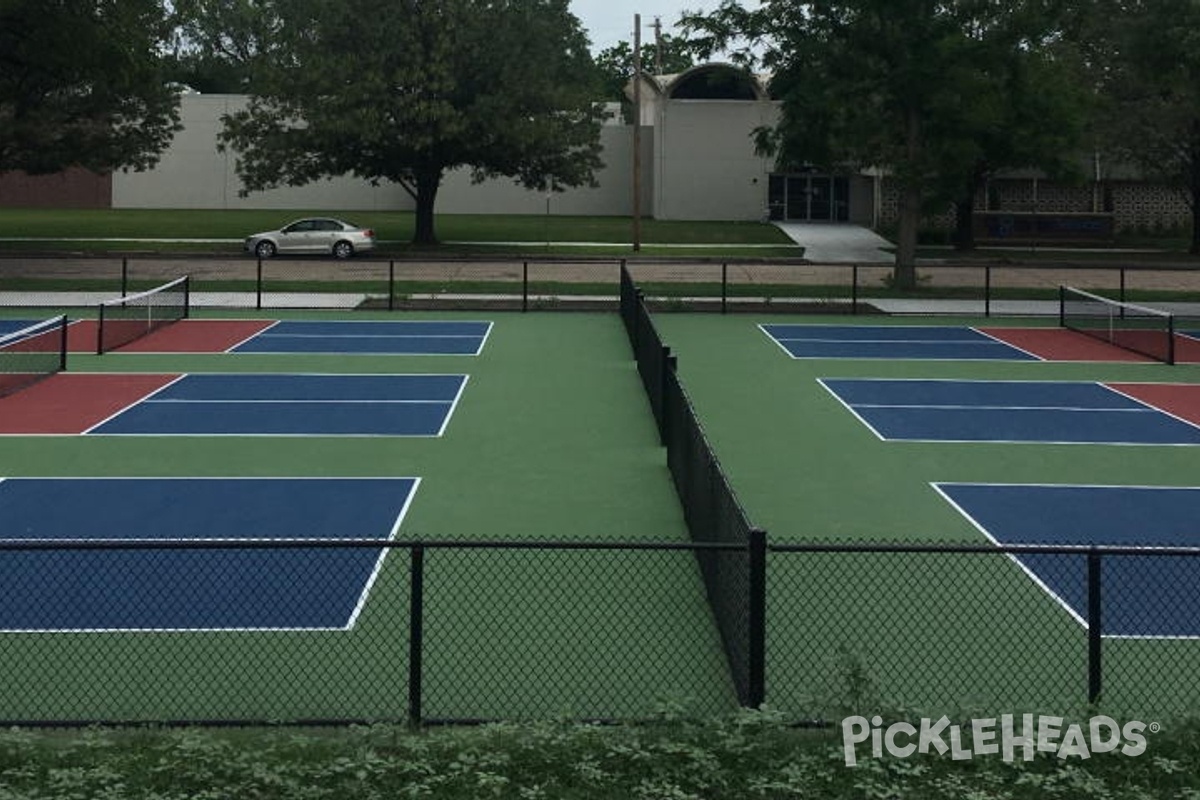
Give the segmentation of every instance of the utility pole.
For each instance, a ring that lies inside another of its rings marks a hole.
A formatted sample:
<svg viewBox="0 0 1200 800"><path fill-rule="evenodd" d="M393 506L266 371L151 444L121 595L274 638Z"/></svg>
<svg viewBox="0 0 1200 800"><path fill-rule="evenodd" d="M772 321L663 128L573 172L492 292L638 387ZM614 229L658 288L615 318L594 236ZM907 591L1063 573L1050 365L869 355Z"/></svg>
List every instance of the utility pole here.
<svg viewBox="0 0 1200 800"><path fill-rule="evenodd" d="M634 252L641 252L641 138L640 134L641 110L641 84L642 80L641 59L641 14L634 14L634 35L633 58L634 75L633 100L634 109L633 130L633 168L632 183L633 187L632 206L632 248Z"/></svg>
<svg viewBox="0 0 1200 800"><path fill-rule="evenodd" d="M661 18L656 15L653 27L655 34L655 75L663 75L662 42L662 33Z"/></svg>

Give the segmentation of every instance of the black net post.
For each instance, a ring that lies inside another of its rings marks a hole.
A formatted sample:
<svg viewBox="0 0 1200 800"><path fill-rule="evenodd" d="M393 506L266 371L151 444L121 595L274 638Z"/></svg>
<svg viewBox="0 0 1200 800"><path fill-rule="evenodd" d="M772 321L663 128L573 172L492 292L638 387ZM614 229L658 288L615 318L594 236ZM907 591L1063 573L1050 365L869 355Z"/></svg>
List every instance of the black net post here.
<svg viewBox="0 0 1200 800"><path fill-rule="evenodd" d="M101 356L104 352L105 309L105 304L101 303L98 307L98 317L97 321L98 325L97 334L96 354Z"/></svg>
<svg viewBox="0 0 1200 800"><path fill-rule="evenodd" d="M852 315L857 315L858 311L858 264L852 265L851 307Z"/></svg>
<svg viewBox="0 0 1200 800"><path fill-rule="evenodd" d="M388 271L388 310L391 311L395 309L395 260L389 260Z"/></svg>
<svg viewBox="0 0 1200 800"><path fill-rule="evenodd" d="M128 258L123 256L121 266L120 294L123 298L127 293L128 285Z"/></svg>
<svg viewBox="0 0 1200 800"><path fill-rule="evenodd" d="M66 371L67 367L68 348L67 333L69 323L68 319L65 315L61 317L60 330L59 365L59 371Z"/></svg>
<svg viewBox="0 0 1200 800"><path fill-rule="evenodd" d="M424 566L424 545L417 543L412 546L410 553L410 611L409 636L408 703L408 723L413 728L421 726L423 715L422 706L423 600Z"/></svg>
<svg viewBox="0 0 1200 800"><path fill-rule="evenodd" d="M721 276L721 314L727 313L728 281L728 263L722 263Z"/></svg>
<svg viewBox="0 0 1200 800"><path fill-rule="evenodd" d="M186 319L190 317L191 295L191 289L190 274L184 276L182 285L183 293L183 308L181 318Z"/></svg>
<svg viewBox="0 0 1200 800"><path fill-rule="evenodd" d="M1170 316L1167 321L1168 332L1167 343L1167 352L1166 363L1173 366L1176 362L1175 351L1176 353L1175 328L1174 316Z"/></svg>
<svg viewBox="0 0 1200 800"><path fill-rule="evenodd" d="M992 274L990 265L985 265L984 270L985 285L984 290L985 295L984 299L985 307L985 318L991 317L991 280Z"/></svg>
<svg viewBox="0 0 1200 800"><path fill-rule="evenodd" d="M263 283L263 260L261 256L257 258L256 277L256 310L262 310Z"/></svg>
<svg viewBox="0 0 1200 800"><path fill-rule="evenodd" d="M1102 556L1093 547L1087 555L1087 628L1088 650L1088 702L1092 704L1098 702L1102 692Z"/></svg>

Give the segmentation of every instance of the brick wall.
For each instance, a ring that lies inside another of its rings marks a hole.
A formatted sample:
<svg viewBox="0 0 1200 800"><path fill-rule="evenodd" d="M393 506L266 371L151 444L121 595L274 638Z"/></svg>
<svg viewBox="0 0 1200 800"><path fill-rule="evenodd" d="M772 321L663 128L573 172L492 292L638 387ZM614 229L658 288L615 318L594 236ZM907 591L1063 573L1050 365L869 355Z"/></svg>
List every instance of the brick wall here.
<svg viewBox="0 0 1200 800"><path fill-rule="evenodd" d="M73 168L51 175L32 176L22 172L0 173L0 207L77 208L110 208L112 204L112 175L102 175L83 169Z"/></svg>

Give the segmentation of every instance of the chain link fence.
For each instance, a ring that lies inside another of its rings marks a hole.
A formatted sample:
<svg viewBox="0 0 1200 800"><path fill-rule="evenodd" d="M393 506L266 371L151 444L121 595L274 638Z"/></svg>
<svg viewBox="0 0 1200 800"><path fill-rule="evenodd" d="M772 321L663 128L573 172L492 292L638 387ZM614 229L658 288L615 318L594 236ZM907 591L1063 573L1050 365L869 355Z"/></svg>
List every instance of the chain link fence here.
<svg viewBox="0 0 1200 800"><path fill-rule="evenodd" d="M122 257L0 256L0 306L69 308L89 306L190 275L197 305L218 308L288 309L355 308L382 310L424 309L609 310L617 308L621 265L628 268L652 310L749 311L876 314L886 305L886 313L930 312L929 299L937 299L946 312L979 315L1053 315L1058 286L1065 284L1127 302L1188 304L1187 315L1200 318L1200 306L1187 299L1200 291L1200 271L1189 265L1088 265L1045 263L921 264L915 290L893 290L890 264L813 264L801 259L709 258L626 258L539 256L331 260L326 259L140 255Z"/></svg>
<svg viewBox="0 0 1200 800"><path fill-rule="evenodd" d="M873 545L775 544L754 558L754 543L388 542L374 540L222 541L3 541L0 549L5 602L0 607L0 719L5 724L62 725L130 723L291 724L389 721L417 723L559 718L591 720L644 719L666 710L709 716L763 701L797 723L831 723L850 713L1069 713L1095 707L1112 714L1176 715L1194 711L1200 701L1200 644L1191 628L1166 627L1164 620L1192 619L1200 604L1195 582L1176 582L1148 596L1147 585L1200 570L1200 550L1138 551L1132 549L910 544ZM748 689L744 676L758 668L731 656L730 632L744 640L732 653L762 651L764 681ZM759 627L727 609L752 608L760 592L765 614ZM1070 589L1056 596L1046 581ZM363 581L364 561L375 567Z"/></svg>

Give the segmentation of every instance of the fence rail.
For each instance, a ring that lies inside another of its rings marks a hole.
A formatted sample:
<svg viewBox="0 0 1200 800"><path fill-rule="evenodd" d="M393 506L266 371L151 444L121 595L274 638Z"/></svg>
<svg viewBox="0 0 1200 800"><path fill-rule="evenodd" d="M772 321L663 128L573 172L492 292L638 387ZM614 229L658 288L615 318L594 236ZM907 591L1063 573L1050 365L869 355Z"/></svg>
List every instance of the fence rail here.
<svg viewBox="0 0 1200 800"><path fill-rule="evenodd" d="M4 257L0 257L0 306L89 307L190 273L198 306L268 309L291 308L354 308L396 310L419 308L534 310L613 309L618 306L620 270L627 267L652 309L683 309L728 313L740 311L872 313L904 313L907 302L937 299L948 313L984 315L1051 315L1059 284L1066 284L1125 302L1187 302L1200 291L1200 268L1183 264L1142 265L1018 264L921 264L917 289L898 293L890 288L892 267L878 264L814 264L803 260L691 258L687 259L526 257L424 258L420 260L355 259L347 263L316 259L140 256L114 257ZM913 310L926 314L937 308L925 303ZM1030 301L1045 300L1045 310L1029 305Z"/></svg>

